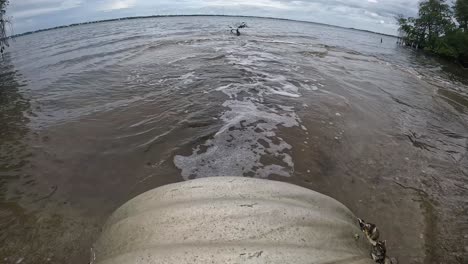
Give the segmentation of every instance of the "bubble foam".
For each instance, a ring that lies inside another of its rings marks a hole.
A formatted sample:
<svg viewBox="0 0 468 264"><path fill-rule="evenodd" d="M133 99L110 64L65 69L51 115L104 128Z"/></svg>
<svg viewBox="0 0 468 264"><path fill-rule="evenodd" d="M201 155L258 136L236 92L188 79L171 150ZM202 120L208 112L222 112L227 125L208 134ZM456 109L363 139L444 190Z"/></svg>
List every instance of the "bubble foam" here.
<svg viewBox="0 0 468 264"><path fill-rule="evenodd" d="M294 111L294 106L264 104L267 96L295 98L300 97L299 88L288 81L286 77L280 74L274 76L257 68L262 66L258 63L263 59L272 59L272 56L259 53L251 53L245 54L240 51L236 52L230 49L229 54L226 58L236 66L248 74L248 82L243 82L241 78L238 83L231 83L216 88L215 91L224 93L229 98L221 105L227 109L221 114L219 119L223 121L223 125L212 138L197 146L192 150L192 154L187 156L178 155L174 156L174 164L179 168L184 179L188 179L215 176L249 176L263 178L273 175L288 177L294 172L294 164L291 154L292 146L277 134L278 129L297 127L304 129L300 119Z"/></svg>

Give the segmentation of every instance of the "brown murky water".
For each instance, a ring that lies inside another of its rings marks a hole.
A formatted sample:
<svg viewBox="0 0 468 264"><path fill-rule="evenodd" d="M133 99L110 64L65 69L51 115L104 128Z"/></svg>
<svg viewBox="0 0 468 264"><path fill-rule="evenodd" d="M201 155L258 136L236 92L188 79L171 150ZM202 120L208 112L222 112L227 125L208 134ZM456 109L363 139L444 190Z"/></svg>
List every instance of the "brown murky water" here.
<svg viewBox="0 0 468 264"><path fill-rule="evenodd" d="M396 39L384 37L381 45L379 35L306 23L243 18L251 27L240 37L230 36L226 26L240 21L235 18L196 17L148 19L96 24L44 32L18 38L0 66L0 259L5 263L87 263L91 246L107 216L122 203L147 190L169 183L206 176L227 175L269 178L293 183L330 195L345 204L358 216L377 224L388 244L388 252L402 263L468 263L468 160L466 156L468 131L468 72L397 46Z"/></svg>

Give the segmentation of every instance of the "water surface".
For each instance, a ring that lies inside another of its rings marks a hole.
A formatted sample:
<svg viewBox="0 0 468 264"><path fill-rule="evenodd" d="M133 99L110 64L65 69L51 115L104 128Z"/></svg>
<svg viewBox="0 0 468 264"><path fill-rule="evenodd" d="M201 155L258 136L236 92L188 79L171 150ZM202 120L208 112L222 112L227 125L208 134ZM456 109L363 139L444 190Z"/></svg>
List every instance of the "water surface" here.
<svg viewBox="0 0 468 264"><path fill-rule="evenodd" d="M331 196L348 206L356 215L377 224L388 245L388 252L402 263L462 263L467 261L468 247L468 160L466 156L468 131L468 73L452 65L397 46L396 39L369 33L307 23L250 18L202 17L173 17L99 23L43 32L17 38L2 62L0 72L0 257L7 263L45 263L87 263L90 248L107 216L122 203L143 192L164 184L202 177L223 175L268 178L298 184ZM250 27L239 37L229 34L228 26L245 20Z"/></svg>

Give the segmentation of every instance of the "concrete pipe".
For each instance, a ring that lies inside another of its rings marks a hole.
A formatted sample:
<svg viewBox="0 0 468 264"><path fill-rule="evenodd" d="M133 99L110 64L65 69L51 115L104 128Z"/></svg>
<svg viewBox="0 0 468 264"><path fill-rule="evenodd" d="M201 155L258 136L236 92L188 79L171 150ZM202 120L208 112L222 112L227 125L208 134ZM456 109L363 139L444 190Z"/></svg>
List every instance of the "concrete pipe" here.
<svg viewBox="0 0 468 264"><path fill-rule="evenodd" d="M123 205L111 215L92 251L93 264L138 264L161 263L181 264L186 263L313 263L318 264L325 263L374 264L369 255L369 245L359 228L357 219L350 210L336 200L321 194L295 185L274 181L237 177L215 177L194 180L163 186L140 195Z"/></svg>

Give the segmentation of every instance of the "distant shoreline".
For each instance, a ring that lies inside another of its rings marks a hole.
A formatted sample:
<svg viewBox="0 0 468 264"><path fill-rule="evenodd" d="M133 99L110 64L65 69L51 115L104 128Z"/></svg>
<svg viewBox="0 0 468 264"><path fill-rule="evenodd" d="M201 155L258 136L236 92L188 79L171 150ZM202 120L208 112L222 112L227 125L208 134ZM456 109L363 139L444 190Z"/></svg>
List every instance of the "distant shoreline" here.
<svg viewBox="0 0 468 264"><path fill-rule="evenodd" d="M251 18L258 18L265 19L280 20L298 22L309 23L319 25L352 30L370 33L379 35L383 36L394 37L398 37L395 35L386 34L362 29L350 28L333 25L316 22L292 19L271 17L252 16L238 15L223 15L201 14L193 14L191 15L162 15L142 16L126 17L110 19L91 21L60 26L49 28L32 31L26 32L20 34L16 34L9 37L10 38L14 38L28 35L41 32L59 29L77 26L84 25L100 23L126 20L143 19L155 18L176 17L228 17Z"/></svg>

